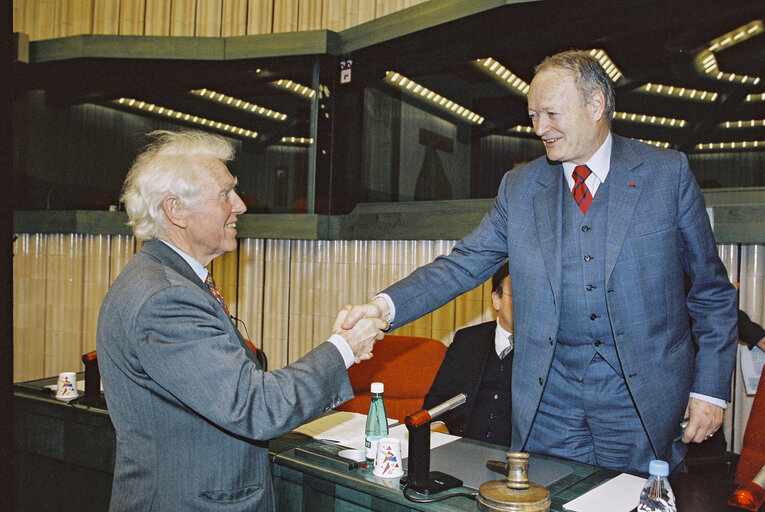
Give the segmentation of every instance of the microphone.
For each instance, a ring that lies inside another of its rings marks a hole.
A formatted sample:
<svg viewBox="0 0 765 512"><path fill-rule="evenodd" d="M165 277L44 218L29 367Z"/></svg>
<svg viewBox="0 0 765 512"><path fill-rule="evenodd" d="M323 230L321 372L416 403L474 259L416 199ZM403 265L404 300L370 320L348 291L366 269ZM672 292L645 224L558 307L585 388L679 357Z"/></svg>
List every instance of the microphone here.
<svg viewBox="0 0 765 512"><path fill-rule="evenodd" d="M461 405L465 403L467 398L467 394L461 393L446 401L428 410L423 409L405 417L405 425L413 427L418 427Z"/></svg>

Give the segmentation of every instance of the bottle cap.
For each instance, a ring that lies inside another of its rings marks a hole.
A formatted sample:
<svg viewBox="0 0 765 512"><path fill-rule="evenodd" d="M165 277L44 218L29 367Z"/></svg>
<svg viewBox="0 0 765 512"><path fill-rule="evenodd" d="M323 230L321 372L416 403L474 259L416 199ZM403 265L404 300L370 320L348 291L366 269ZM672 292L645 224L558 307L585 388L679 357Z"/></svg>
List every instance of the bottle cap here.
<svg viewBox="0 0 765 512"><path fill-rule="evenodd" d="M371 385L371 393L383 393L384 391L384 384L381 382L373 382Z"/></svg>
<svg viewBox="0 0 765 512"><path fill-rule="evenodd" d="M665 477L669 475L669 466L667 462L660 460L652 460L649 464L649 474L654 476Z"/></svg>

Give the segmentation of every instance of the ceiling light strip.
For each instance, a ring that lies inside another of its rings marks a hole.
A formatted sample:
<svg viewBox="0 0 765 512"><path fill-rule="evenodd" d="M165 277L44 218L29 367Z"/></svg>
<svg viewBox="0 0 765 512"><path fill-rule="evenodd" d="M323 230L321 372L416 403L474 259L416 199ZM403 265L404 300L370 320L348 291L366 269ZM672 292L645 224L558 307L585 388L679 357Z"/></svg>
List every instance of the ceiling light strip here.
<svg viewBox="0 0 765 512"><path fill-rule="evenodd" d="M276 120L283 121L287 119L287 115L250 102L214 91L205 88L189 91L193 94L210 101L246 112L255 114Z"/></svg>
<svg viewBox="0 0 765 512"><path fill-rule="evenodd" d="M716 58L711 51L705 50L698 56L701 61L701 66L704 72L714 78L721 81L734 82L750 85L756 85L760 83L760 77L745 75L738 75L734 73L726 73L720 70L717 63Z"/></svg>
<svg viewBox="0 0 765 512"><path fill-rule="evenodd" d="M510 86L514 90L526 95L530 86L528 84L497 61L490 57L489 58L479 59L475 61L487 71L494 74L502 81Z"/></svg>
<svg viewBox="0 0 765 512"><path fill-rule="evenodd" d="M522 125L516 125L515 127L511 128L511 131L527 134L534 134L535 132L533 128L533 127Z"/></svg>
<svg viewBox="0 0 765 512"><path fill-rule="evenodd" d="M694 149L703 150L731 150L729 149L747 150L765 148L765 141L743 141L741 142L726 142L704 143L697 144Z"/></svg>
<svg viewBox="0 0 765 512"><path fill-rule="evenodd" d="M593 49L588 52L592 56L599 62L613 82L617 82L622 76L621 72L604 50L600 49Z"/></svg>
<svg viewBox="0 0 765 512"><path fill-rule="evenodd" d="M133 109L167 117L172 119L202 126L230 134L254 139L258 136L258 132L212 120L178 111L136 99L123 97L112 102L119 105Z"/></svg>
<svg viewBox="0 0 765 512"><path fill-rule="evenodd" d="M281 143L290 144L298 144L309 145L313 144L313 138L295 137L288 137L286 136L281 138Z"/></svg>
<svg viewBox="0 0 765 512"><path fill-rule="evenodd" d="M309 87L293 81L288 79L282 79L270 83L295 94L301 95L307 98L312 98L316 95L316 91Z"/></svg>
<svg viewBox="0 0 765 512"><path fill-rule="evenodd" d="M727 121L719 125L720 128L731 129L743 129L748 128L761 127L765 126L765 120L762 119L758 120L754 119L750 120Z"/></svg>
<svg viewBox="0 0 765 512"><path fill-rule="evenodd" d="M451 100L442 96L396 72L390 71L386 71L386 80L403 90L407 91L442 108L475 124L481 125L485 119L477 113L473 112Z"/></svg>
<svg viewBox="0 0 765 512"><path fill-rule="evenodd" d="M765 101L765 93L760 93L762 94L748 94L745 99L746 102L754 102Z"/></svg>
<svg viewBox="0 0 765 512"><path fill-rule="evenodd" d="M729 48L734 45L742 42L750 38L763 32L764 28L762 20L755 20L747 24L710 41L708 49L712 52L717 52Z"/></svg>
<svg viewBox="0 0 765 512"><path fill-rule="evenodd" d="M718 96L718 92L713 92L686 88L661 84L655 84L650 82L640 88L639 90L655 94L659 94L667 96L701 101L714 102Z"/></svg>
<svg viewBox="0 0 765 512"><path fill-rule="evenodd" d="M620 112L614 112L614 119L617 119L632 122L671 127L677 127L681 128L685 126L686 120L643 114Z"/></svg>

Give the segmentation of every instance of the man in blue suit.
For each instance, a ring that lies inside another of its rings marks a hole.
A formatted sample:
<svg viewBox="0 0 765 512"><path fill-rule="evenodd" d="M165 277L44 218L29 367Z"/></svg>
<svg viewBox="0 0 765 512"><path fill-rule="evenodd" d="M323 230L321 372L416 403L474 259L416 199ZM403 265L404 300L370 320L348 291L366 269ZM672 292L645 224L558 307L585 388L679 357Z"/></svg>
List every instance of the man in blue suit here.
<svg viewBox="0 0 765 512"><path fill-rule="evenodd" d="M609 127L614 108L613 85L601 66L585 52L569 51L547 58L537 68L528 93L528 112L536 133L541 139L548 155L505 174L492 208L473 232L456 244L451 254L420 268L366 304L356 306L344 323L347 328L358 318L380 316L400 327L480 284L508 257L513 292L515 341L512 381L512 448L554 455L634 473L646 473L650 459L666 459L674 471L681 467L688 442L702 442L720 428L729 394L736 344L736 294L719 259L701 191L683 154L613 135ZM690 292L685 293L684 274L691 280ZM679 425L685 416L690 418L684 433Z"/></svg>
<svg viewBox="0 0 765 512"><path fill-rule="evenodd" d="M106 296L100 312L97 335L98 361L109 413L118 437L110 511L245 511L275 510L267 442L353 397L347 369L356 360L366 358L387 324L381 320L342 332L339 324L349 312L342 310L335 323L335 334L292 365L266 373L230 318L226 306L205 267L216 257L236 249L236 221L247 208L234 189L236 182L224 163L233 157L233 147L222 137L197 131L177 132L157 131L153 142L136 160L126 179L123 198L136 239L148 240L117 277Z"/></svg>

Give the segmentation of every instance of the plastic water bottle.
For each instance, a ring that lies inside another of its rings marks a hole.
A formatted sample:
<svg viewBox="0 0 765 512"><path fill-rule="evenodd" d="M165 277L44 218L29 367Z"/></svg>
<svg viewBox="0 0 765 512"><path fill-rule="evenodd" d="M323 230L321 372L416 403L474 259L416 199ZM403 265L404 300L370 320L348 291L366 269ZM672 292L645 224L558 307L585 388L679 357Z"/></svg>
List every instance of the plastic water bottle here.
<svg viewBox="0 0 765 512"><path fill-rule="evenodd" d="M667 479L669 472L669 466L667 462L659 460L652 460L649 465L649 477L640 495L640 501L637 508L637 512L677 512L674 494Z"/></svg>
<svg viewBox="0 0 765 512"><path fill-rule="evenodd" d="M375 382L371 384L371 400L370 407L366 422L365 431L365 457L368 464L373 465L377 452L379 440L388 436L388 424L383 399L384 385L380 382Z"/></svg>

